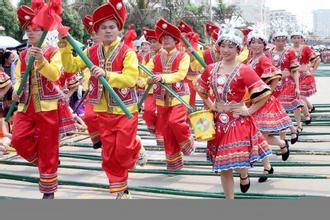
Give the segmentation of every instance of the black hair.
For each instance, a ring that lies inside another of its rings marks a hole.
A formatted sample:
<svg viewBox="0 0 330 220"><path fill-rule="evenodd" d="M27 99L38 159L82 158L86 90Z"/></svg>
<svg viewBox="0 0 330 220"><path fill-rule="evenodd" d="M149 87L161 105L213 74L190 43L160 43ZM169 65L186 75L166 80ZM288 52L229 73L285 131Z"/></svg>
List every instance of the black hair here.
<svg viewBox="0 0 330 220"><path fill-rule="evenodd" d="M263 42L265 49L267 45L267 41L266 43L262 38L257 38L261 40L263 40L261 41ZM255 39L255 37L251 38L251 39L248 43L249 47L253 39Z"/></svg>
<svg viewBox="0 0 330 220"><path fill-rule="evenodd" d="M7 51L4 53L3 54L1 57L1 65L4 66L5 64L6 59L8 59L12 53L11 51Z"/></svg>

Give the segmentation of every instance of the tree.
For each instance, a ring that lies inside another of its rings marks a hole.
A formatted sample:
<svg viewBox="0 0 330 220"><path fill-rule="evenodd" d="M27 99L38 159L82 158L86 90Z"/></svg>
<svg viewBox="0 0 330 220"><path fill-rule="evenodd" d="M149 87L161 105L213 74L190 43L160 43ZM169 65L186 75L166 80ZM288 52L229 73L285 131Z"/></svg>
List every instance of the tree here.
<svg viewBox="0 0 330 220"><path fill-rule="evenodd" d="M79 41L83 41L87 39L86 32L84 31L84 27L82 23L82 17L81 17L76 9L71 7L67 4L67 0L63 1L62 9L63 7L62 20L62 24L66 26L70 27L70 33L75 39Z"/></svg>
<svg viewBox="0 0 330 220"><path fill-rule="evenodd" d="M206 17L206 12L207 6L203 4L201 5L187 4L189 5L185 6L185 15L181 18L184 20L190 25L193 27L194 31L198 33L199 34L201 39L204 39L205 35L205 29L204 27L205 23L208 19L207 15Z"/></svg>
<svg viewBox="0 0 330 220"><path fill-rule="evenodd" d="M18 6L25 5L30 6L31 4L31 0L20 0L18 4Z"/></svg>
<svg viewBox="0 0 330 220"><path fill-rule="evenodd" d="M130 24L134 24L135 25L137 34L140 35L142 28L145 27L154 28L154 25L156 21L159 17L159 11L157 7L161 1L159 0L152 1L148 0L128 0L127 9L128 13L128 17L126 22L126 26Z"/></svg>
<svg viewBox="0 0 330 220"><path fill-rule="evenodd" d="M9 0L0 0L0 26L2 26L5 28L4 33L6 35L14 37L12 38L17 38L17 34L19 31L19 26L16 14L16 10L15 9Z"/></svg>
<svg viewBox="0 0 330 220"><path fill-rule="evenodd" d="M84 17L87 15L88 15L92 14L95 9L102 4L106 2L106 0L78 0L80 1L76 1L68 7L73 8L79 12L80 17Z"/></svg>
<svg viewBox="0 0 330 220"><path fill-rule="evenodd" d="M223 3L223 0L218 0L217 6L216 7L212 7L213 12L213 16L214 20L215 21L221 24L225 23L225 20L230 20L235 18L236 19L240 17L240 11L238 7L234 5L225 5L227 4Z"/></svg>

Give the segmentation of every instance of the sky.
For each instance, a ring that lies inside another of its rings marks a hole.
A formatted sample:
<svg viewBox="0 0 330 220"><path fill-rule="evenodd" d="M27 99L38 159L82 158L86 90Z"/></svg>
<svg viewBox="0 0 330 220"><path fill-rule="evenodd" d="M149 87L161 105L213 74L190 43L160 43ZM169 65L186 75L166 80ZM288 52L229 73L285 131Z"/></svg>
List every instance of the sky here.
<svg viewBox="0 0 330 220"><path fill-rule="evenodd" d="M322 9L330 9L330 1L328 0L266 0L266 4L271 10L284 9L291 12L297 16L298 21L303 23L305 25L310 28L312 28L313 22L313 16L312 12L315 10Z"/></svg>

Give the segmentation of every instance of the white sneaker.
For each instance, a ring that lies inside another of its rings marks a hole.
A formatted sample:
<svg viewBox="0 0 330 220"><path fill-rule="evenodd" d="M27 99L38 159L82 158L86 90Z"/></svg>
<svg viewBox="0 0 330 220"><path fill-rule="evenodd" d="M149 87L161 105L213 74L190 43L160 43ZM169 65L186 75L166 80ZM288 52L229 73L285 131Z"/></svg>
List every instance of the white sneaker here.
<svg viewBox="0 0 330 220"><path fill-rule="evenodd" d="M132 197L130 193L131 192L125 193L123 192L125 191L117 193L116 201L117 200L123 200L121 199L125 200L132 199Z"/></svg>
<svg viewBox="0 0 330 220"><path fill-rule="evenodd" d="M144 145L142 145L140 150L137 162L138 165L142 167L146 165L148 161L147 155L144 147L142 146Z"/></svg>

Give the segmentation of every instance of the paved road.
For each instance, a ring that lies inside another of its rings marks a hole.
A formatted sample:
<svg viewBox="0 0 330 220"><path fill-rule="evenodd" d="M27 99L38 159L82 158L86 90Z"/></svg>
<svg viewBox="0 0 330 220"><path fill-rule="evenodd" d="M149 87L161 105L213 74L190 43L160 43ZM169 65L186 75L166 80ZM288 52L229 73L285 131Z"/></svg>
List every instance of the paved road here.
<svg viewBox="0 0 330 220"><path fill-rule="evenodd" d="M143 186L166 187L181 190L188 190L208 192L222 192L220 184L220 178L217 176L194 176L184 175L170 176L162 174L148 174L130 173L129 186ZM256 178L252 178L249 193L271 194L284 195L303 195L330 196L330 179L315 179L273 178L262 184L258 183ZM38 184L10 180L0 179L0 197L13 197L38 199L42 196L38 191ZM60 186L55 198L64 199L107 199L114 198L106 189L102 189L72 186ZM59 173L60 179L102 184L108 184L105 175L102 171L91 171L59 168ZM317 151L330 152L330 136L305 136L301 138L304 142L299 142L290 149L294 150ZM321 175L330 176L330 166L322 167L282 167L274 166L276 174L298 174ZM313 103L330 103L329 92L330 78L321 77L317 79L318 93L311 99ZM0 172L21 175L36 177L38 176L37 170L33 167L6 165L0 164ZM330 163L330 154L328 155L292 155L287 162L306 162L315 164L324 163ZM180 196L132 191L132 194L135 199L148 198L160 199L175 198L195 198L197 197ZM100 167L100 162L79 159L61 158L62 165L76 165L94 167ZM94 155L100 155L100 150L96 151L90 148L81 148L69 146L65 146L60 149L60 153L74 153ZM304 131L311 132L330 132L329 127L318 126L305 127ZM164 160L164 154L160 151L147 151L148 155L150 159L159 160ZM198 153L189 157L185 157L185 160L194 161L205 161L205 153ZM210 171L210 167L206 166L186 166L184 170L203 171ZM141 169L165 169L164 165L149 165ZM22 161L19 157L15 157L14 152L1 159L11 158L10 161ZM155 145L155 141L143 139L144 145ZM235 192L240 192L238 178L235 178ZM250 172L257 173L262 172L262 167L255 167ZM280 156L273 155L271 159L275 162L280 162ZM315 116L321 114L330 116L330 107L328 113L315 113ZM205 147L205 143L196 143L200 148ZM81 143L90 143L86 140ZM72 137L72 142L76 139Z"/></svg>

